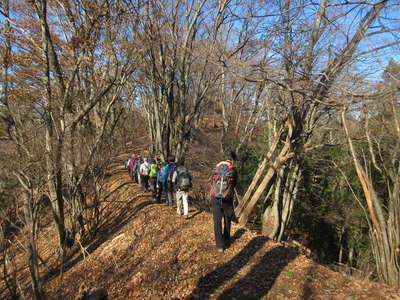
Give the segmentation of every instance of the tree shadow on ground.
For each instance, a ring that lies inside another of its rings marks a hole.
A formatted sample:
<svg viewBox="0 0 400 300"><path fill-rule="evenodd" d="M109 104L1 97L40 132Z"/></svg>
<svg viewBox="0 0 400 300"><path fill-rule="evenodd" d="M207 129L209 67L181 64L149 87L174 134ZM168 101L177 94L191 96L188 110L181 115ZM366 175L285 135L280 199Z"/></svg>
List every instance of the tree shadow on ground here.
<svg viewBox="0 0 400 300"><path fill-rule="evenodd" d="M191 214L191 216L189 213L188 219L191 219L198 215L202 213L202 211L198 210L197 211Z"/></svg>
<svg viewBox="0 0 400 300"><path fill-rule="evenodd" d="M109 198L118 191L122 188L127 185L133 185L134 183L130 180L128 181L126 181L122 183L115 188L110 192L103 197L102 198L102 202L106 202L108 198Z"/></svg>
<svg viewBox="0 0 400 300"><path fill-rule="evenodd" d="M137 208L146 203L146 206L152 204L157 204L157 202L153 199L151 195L141 193L136 195L128 201L121 200L117 200L105 201L103 202L109 202L108 206L101 210L101 218L102 222L98 224L93 234L98 235L99 231L100 233L107 232L109 228L113 228L119 224L121 224L121 227L127 223L131 218L131 213L136 211ZM152 199L132 207L132 203L139 198L150 198ZM113 212L112 207L115 207L114 211ZM119 207L116 205L120 205Z"/></svg>
<svg viewBox="0 0 400 300"><path fill-rule="evenodd" d="M277 278L286 265L296 258L299 254L298 250L291 248L287 248L282 246L278 246L267 252L263 256L251 269L247 274L247 275L236 281L234 285L225 290L219 295L218 299L259 299L265 296L273 286Z"/></svg>
<svg viewBox="0 0 400 300"><path fill-rule="evenodd" d="M122 170L122 168L120 169L116 169L111 172L111 175L124 174L128 174L129 176L128 171L128 170L124 168Z"/></svg>
<svg viewBox="0 0 400 300"><path fill-rule="evenodd" d="M245 229L241 228L239 229L238 229L230 239L230 243L231 245L243 235L246 231Z"/></svg>
<svg viewBox="0 0 400 300"><path fill-rule="evenodd" d="M208 299L212 293L229 280L244 266L248 263L252 256L265 244L268 239L267 237L256 237L249 242L239 253L228 262L222 266L209 273L200 279L195 289L187 299Z"/></svg>
<svg viewBox="0 0 400 300"><path fill-rule="evenodd" d="M80 249L85 253L82 253L75 258L64 263L63 268L63 272L66 272L78 263L83 260L85 256L92 253L125 225L142 210L149 205L156 204L156 201L148 201L142 202L133 207L129 205L133 200L128 201L126 206L122 209L120 211L118 215L109 219L110 223L103 223L99 228L96 235L97 238L93 239L84 249ZM54 277L58 275L60 269L60 265L56 267L51 269L43 276L43 280L46 281L53 279ZM77 252L75 252L68 257L72 257Z"/></svg>

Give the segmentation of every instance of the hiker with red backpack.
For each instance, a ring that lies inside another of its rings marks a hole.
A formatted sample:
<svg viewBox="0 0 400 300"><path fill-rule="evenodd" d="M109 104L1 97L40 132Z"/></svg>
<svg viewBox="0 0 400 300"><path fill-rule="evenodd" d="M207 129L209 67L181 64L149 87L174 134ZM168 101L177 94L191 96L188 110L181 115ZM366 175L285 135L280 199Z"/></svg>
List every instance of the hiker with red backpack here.
<svg viewBox="0 0 400 300"><path fill-rule="evenodd" d="M234 210L233 206L234 190L237 183L237 172L234 166L234 162L236 159L236 154L233 151L225 156L225 160L218 163L212 171L212 186L210 192L214 225L214 230L216 246L219 251L222 252L229 247L230 239L231 222L234 217ZM224 228L222 232L222 217L224 221Z"/></svg>
<svg viewBox="0 0 400 300"><path fill-rule="evenodd" d="M182 205L183 207L183 214L185 219L188 219L188 193L192 186L192 178L186 167L185 167L183 162L180 162L177 166L173 174L172 181L175 187L176 192L177 212L178 215L182 215Z"/></svg>

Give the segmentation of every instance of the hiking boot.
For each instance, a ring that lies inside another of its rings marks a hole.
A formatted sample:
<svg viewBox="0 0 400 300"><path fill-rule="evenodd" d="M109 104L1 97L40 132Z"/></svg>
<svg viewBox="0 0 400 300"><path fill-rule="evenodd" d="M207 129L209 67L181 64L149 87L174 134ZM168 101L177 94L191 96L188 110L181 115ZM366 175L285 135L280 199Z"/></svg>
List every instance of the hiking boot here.
<svg viewBox="0 0 400 300"><path fill-rule="evenodd" d="M190 218L188 217L190 216L186 215L183 217L187 220Z"/></svg>

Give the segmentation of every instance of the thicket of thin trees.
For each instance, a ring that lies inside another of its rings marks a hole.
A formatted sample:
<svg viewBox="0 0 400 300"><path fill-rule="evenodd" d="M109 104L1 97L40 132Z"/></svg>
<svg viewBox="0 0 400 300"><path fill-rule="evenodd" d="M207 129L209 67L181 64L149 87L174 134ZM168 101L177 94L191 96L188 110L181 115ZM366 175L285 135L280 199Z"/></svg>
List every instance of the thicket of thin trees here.
<svg viewBox="0 0 400 300"><path fill-rule="evenodd" d="M193 136L193 131L205 118L219 129L220 151L235 150L241 159L240 172L253 180L239 187L239 200L236 211L241 224L260 222L263 234L277 241L294 238L301 239L329 262L336 261L351 269L359 269L393 285L400 284L399 146L400 136L399 103L399 65L394 59L399 53L398 3L394 1L358 1L322 0L318 2L299 0L248 1L234 0L89 1L71 0L1 0L1 69L0 138L2 145L0 202L2 215L0 248L3 262L2 278L11 295L25 295L28 291L19 285L18 278L13 272L10 242L15 232L22 232L24 248L31 278L31 293L35 299L43 298L42 280L38 271L37 234L40 224L40 210L49 202L59 241L60 276L69 247L78 241L84 243L92 238L98 224L101 186L109 160L136 134L131 130L146 120L153 153L165 158L172 154L183 161ZM334 241L333 251L323 247L328 238ZM329 228L330 235L324 239L318 228ZM87 206L88 195L93 203Z"/></svg>

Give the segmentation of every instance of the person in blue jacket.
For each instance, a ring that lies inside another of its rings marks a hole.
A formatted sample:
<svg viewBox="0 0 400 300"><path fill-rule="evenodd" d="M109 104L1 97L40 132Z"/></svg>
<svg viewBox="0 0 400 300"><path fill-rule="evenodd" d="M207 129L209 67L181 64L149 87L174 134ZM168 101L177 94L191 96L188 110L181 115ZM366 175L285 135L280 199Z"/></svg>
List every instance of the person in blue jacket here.
<svg viewBox="0 0 400 300"><path fill-rule="evenodd" d="M156 201L161 204L161 200L163 191L163 169L165 166L164 162L159 162L158 165L158 169L156 183Z"/></svg>
<svg viewBox="0 0 400 300"><path fill-rule="evenodd" d="M171 156L168 160L168 165L163 168L163 172L162 177L163 175L162 183L163 181L163 187L166 193L166 204L169 206L174 206L175 201L174 198L175 191L173 182L172 181L173 173L175 172L176 166L175 157Z"/></svg>

